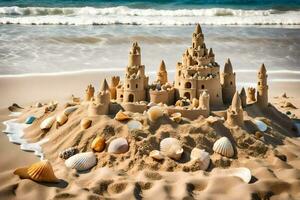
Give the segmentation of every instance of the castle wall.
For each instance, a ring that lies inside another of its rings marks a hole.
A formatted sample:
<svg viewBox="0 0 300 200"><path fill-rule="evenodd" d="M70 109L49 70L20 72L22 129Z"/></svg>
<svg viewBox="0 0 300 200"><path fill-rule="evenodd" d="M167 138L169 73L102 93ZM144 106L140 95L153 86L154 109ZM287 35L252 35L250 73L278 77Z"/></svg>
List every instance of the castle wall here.
<svg viewBox="0 0 300 200"><path fill-rule="evenodd" d="M191 120L194 120L201 116L208 117L209 115L209 110L205 110L197 109L194 110L180 109L173 106L172 107L168 107L167 110L168 110L168 114L170 115L177 112L181 113L183 117L187 118Z"/></svg>
<svg viewBox="0 0 300 200"><path fill-rule="evenodd" d="M222 86L222 98L224 103L227 104L231 103L233 97L236 90L236 84L235 79L236 81L236 77L235 73L222 73L220 77L220 81Z"/></svg>
<svg viewBox="0 0 300 200"><path fill-rule="evenodd" d="M129 103L122 103L121 105L124 110L126 111L135 112L142 113L147 110L147 105L145 104Z"/></svg>

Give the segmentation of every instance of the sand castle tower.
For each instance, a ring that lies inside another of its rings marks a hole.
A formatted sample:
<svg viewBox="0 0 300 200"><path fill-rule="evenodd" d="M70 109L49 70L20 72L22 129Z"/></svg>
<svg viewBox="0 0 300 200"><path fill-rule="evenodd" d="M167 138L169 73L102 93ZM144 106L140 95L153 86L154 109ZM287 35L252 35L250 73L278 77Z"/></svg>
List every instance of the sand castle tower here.
<svg viewBox="0 0 300 200"><path fill-rule="evenodd" d="M84 99L85 101L89 101L93 99L94 95L95 88L94 90L94 88L90 83L85 91L85 95Z"/></svg>
<svg viewBox="0 0 300 200"><path fill-rule="evenodd" d="M142 101L146 100L146 92L148 85L148 77L145 76L145 66L141 64L141 50L137 42L134 42L129 53L129 58L128 65L126 69L126 72L123 86L121 88L117 89L117 99L122 102L135 102Z"/></svg>
<svg viewBox="0 0 300 200"><path fill-rule="evenodd" d="M257 91L257 102L260 107L267 107L268 105L268 92L267 77L267 72L264 64L262 64L259 70L258 74Z"/></svg>
<svg viewBox="0 0 300 200"><path fill-rule="evenodd" d="M237 91L236 91L233 97L231 106L228 108L227 113L227 123L231 126L242 126L244 123L243 116L243 112L241 100L239 95Z"/></svg>
<svg viewBox="0 0 300 200"><path fill-rule="evenodd" d="M245 108L247 105L247 98L246 93L244 87L241 89L240 96L242 108Z"/></svg>
<svg viewBox="0 0 300 200"><path fill-rule="evenodd" d="M167 73L165 64L163 60L162 60L160 64L159 69L157 75L157 82L158 82L162 85L166 84L168 81Z"/></svg>
<svg viewBox="0 0 300 200"><path fill-rule="evenodd" d="M224 72L222 72L221 76L222 94L223 101L226 105L227 104L231 103L233 96L236 90L236 79L234 71L233 73L233 68L230 59L228 58L225 64L224 68Z"/></svg>
<svg viewBox="0 0 300 200"><path fill-rule="evenodd" d="M117 86L118 86L120 81L120 77L118 76L114 76L110 78L112 79L111 80L110 89L111 99L116 99L117 97Z"/></svg>
<svg viewBox="0 0 300 200"><path fill-rule="evenodd" d="M249 103L257 101L256 100L255 96L256 90L256 89L252 87L248 87L247 90L247 102Z"/></svg>
<svg viewBox="0 0 300 200"><path fill-rule="evenodd" d="M182 56L182 62L177 63L176 69L175 80L176 98L185 97L191 100L194 98L199 98L201 93L206 90L210 97L210 106L216 106L223 105L221 83L220 85L219 65L215 61L214 54L211 48L209 53L204 42L204 36L201 29L200 25L198 23L192 36L192 46L186 50Z"/></svg>

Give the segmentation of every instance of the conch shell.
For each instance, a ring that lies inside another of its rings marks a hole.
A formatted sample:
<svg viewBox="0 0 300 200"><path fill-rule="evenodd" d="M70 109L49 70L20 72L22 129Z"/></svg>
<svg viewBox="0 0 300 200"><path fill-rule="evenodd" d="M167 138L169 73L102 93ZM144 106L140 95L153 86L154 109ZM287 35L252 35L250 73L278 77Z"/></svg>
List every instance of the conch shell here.
<svg viewBox="0 0 300 200"><path fill-rule="evenodd" d="M59 182L59 180L55 175L53 171L53 169L50 162L47 160L43 160L41 161L33 164L29 167L19 168L14 171L14 174L19 176L21 178L31 179L38 182Z"/></svg>
<svg viewBox="0 0 300 200"><path fill-rule="evenodd" d="M121 111L119 111L116 115L114 119L118 120L119 121L123 121L131 119L130 118L127 114Z"/></svg>
<svg viewBox="0 0 300 200"><path fill-rule="evenodd" d="M105 145L105 139L103 137L99 136L97 136L93 141L91 145L91 147L94 151L99 152L103 151L105 147L106 143Z"/></svg>
<svg viewBox="0 0 300 200"><path fill-rule="evenodd" d="M213 146L213 151L227 157L232 157L234 154L234 150L232 145L230 141L227 137L222 137L216 141Z"/></svg>
<svg viewBox="0 0 300 200"><path fill-rule="evenodd" d="M183 148L181 146L180 142L175 138L164 138L160 143L160 150L162 154L176 160L178 160L180 159L183 152Z"/></svg>

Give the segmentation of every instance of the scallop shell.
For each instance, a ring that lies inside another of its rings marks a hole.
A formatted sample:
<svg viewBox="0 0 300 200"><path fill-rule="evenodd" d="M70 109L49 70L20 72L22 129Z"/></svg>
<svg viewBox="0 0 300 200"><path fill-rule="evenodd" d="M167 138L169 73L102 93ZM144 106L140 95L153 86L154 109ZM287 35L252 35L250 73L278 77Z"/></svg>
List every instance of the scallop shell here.
<svg viewBox="0 0 300 200"><path fill-rule="evenodd" d="M61 126L61 125L65 124L68 119L68 116L63 113L61 113L57 115L56 119L57 123Z"/></svg>
<svg viewBox="0 0 300 200"><path fill-rule="evenodd" d="M93 152L86 152L84 153L80 153L73 156L72 156L65 161L65 165L69 168L75 169L78 171L82 171L87 170L95 166L97 162L96 156L95 156Z"/></svg>
<svg viewBox="0 0 300 200"><path fill-rule="evenodd" d="M26 118L25 123L26 124L32 124L33 122L36 118L37 117L31 116L30 116Z"/></svg>
<svg viewBox="0 0 300 200"><path fill-rule="evenodd" d="M71 106L73 107L68 107L64 110L64 114L67 116L71 114L73 112L79 108L76 106Z"/></svg>
<svg viewBox="0 0 300 200"><path fill-rule="evenodd" d="M59 157L63 159L67 159L72 156L78 153L80 151L75 147L71 147L69 148L68 148L64 150L59 153Z"/></svg>
<svg viewBox="0 0 300 200"><path fill-rule="evenodd" d="M127 124L128 129L131 131L135 130L139 130L143 128L143 125L141 124L142 123L136 120L130 120Z"/></svg>
<svg viewBox="0 0 300 200"><path fill-rule="evenodd" d="M40 128L43 130L48 129L50 129L53 124L55 121L55 117L53 116L51 117L50 117L46 119L40 124Z"/></svg>
<svg viewBox="0 0 300 200"><path fill-rule="evenodd" d="M164 158L164 154L163 156L161 152L157 150L154 150L150 152L149 156L157 160L163 160Z"/></svg>
<svg viewBox="0 0 300 200"><path fill-rule="evenodd" d="M178 140L174 138L164 138L160 143L160 150L162 154L176 160L178 160L180 159L183 152L183 148L182 148L180 143L179 140Z"/></svg>
<svg viewBox="0 0 300 200"><path fill-rule="evenodd" d="M85 118L81 120L80 124L82 131L84 129L88 129L91 125L92 124L92 120Z"/></svg>
<svg viewBox="0 0 300 200"><path fill-rule="evenodd" d="M249 183L251 180L251 176L252 178L251 172L248 168L244 167L239 167L241 168L234 168L226 169L226 172L224 169L224 173L229 176L234 176L238 177L244 181L245 183Z"/></svg>
<svg viewBox="0 0 300 200"><path fill-rule="evenodd" d="M175 121L176 123L180 123L182 119L182 114L178 112L174 113L171 115L171 120Z"/></svg>
<svg viewBox="0 0 300 200"><path fill-rule="evenodd" d="M91 147L94 151L99 152L103 151L105 147L106 143L105 145L105 139L103 137L99 136L97 136L93 141L91 145Z"/></svg>
<svg viewBox="0 0 300 200"><path fill-rule="evenodd" d="M113 140L109 143L108 150L106 150L110 153L112 153L119 154L124 153L128 151L129 147L127 140L124 138L117 138Z"/></svg>
<svg viewBox="0 0 300 200"><path fill-rule="evenodd" d="M149 116L150 121L155 121L159 118L163 116L164 112L163 114L163 109L159 106L154 106L150 108L147 113L148 113L148 118Z"/></svg>
<svg viewBox="0 0 300 200"><path fill-rule="evenodd" d="M119 121L123 121L131 119L130 118L127 114L121 111L119 111L116 115L114 119L118 120Z"/></svg>
<svg viewBox="0 0 300 200"><path fill-rule="evenodd" d="M29 178L35 181L40 182L59 182L53 171L53 169L50 162L47 160L43 160L41 161L33 164L29 167L15 169L14 174L19 175L21 179L22 178Z"/></svg>
<svg viewBox="0 0 300 200"><path fill-rule="evenodd" d="M194 148L193 149L191 152L191 156L190 154L191 160L198 160L200 165L200 169L202 170L206 170L209 166L210 162L210 158L209 153L202 149Z"/></svg>
<svg viewBox="0 0 300 200"><path fill-rule="evenodd" d="M234 150L232 145L230 141L227 137L222 137L216 141L213 146L213 151L227 157L232 157L234 154Z"/></svg>
<svg viewBox="0 0 300 200"><path fill-rule="evenodd" d="M263 121L259 120L258 121L256 118L255 123L257 127L260 131L265 132L268 128L268 127Z"/></svg>

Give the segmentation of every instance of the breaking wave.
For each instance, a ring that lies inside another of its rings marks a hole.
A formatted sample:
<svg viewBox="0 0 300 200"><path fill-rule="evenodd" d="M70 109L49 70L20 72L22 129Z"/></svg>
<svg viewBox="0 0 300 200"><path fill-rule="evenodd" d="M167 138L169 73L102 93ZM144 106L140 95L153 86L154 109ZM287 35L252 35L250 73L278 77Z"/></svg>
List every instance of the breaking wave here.
<svg viewBox="0 0 300 200"><path fill-rule="evenodd" d="M178 9L174 10L152 9L141 9L131 8L123 6L103 8L87 7L61 8L57 7L53 8L45 7L20 7L14 6L12 7L0 7L0 23L5 24L35 24L39 25L50 24L81 25L106 25L113 24L146 25L189 25L201 22L201 24L232 25L300 25L300 11L295 10L281 11L272 9L266 10L248 10L224 8L196 9Z"/></svg>

